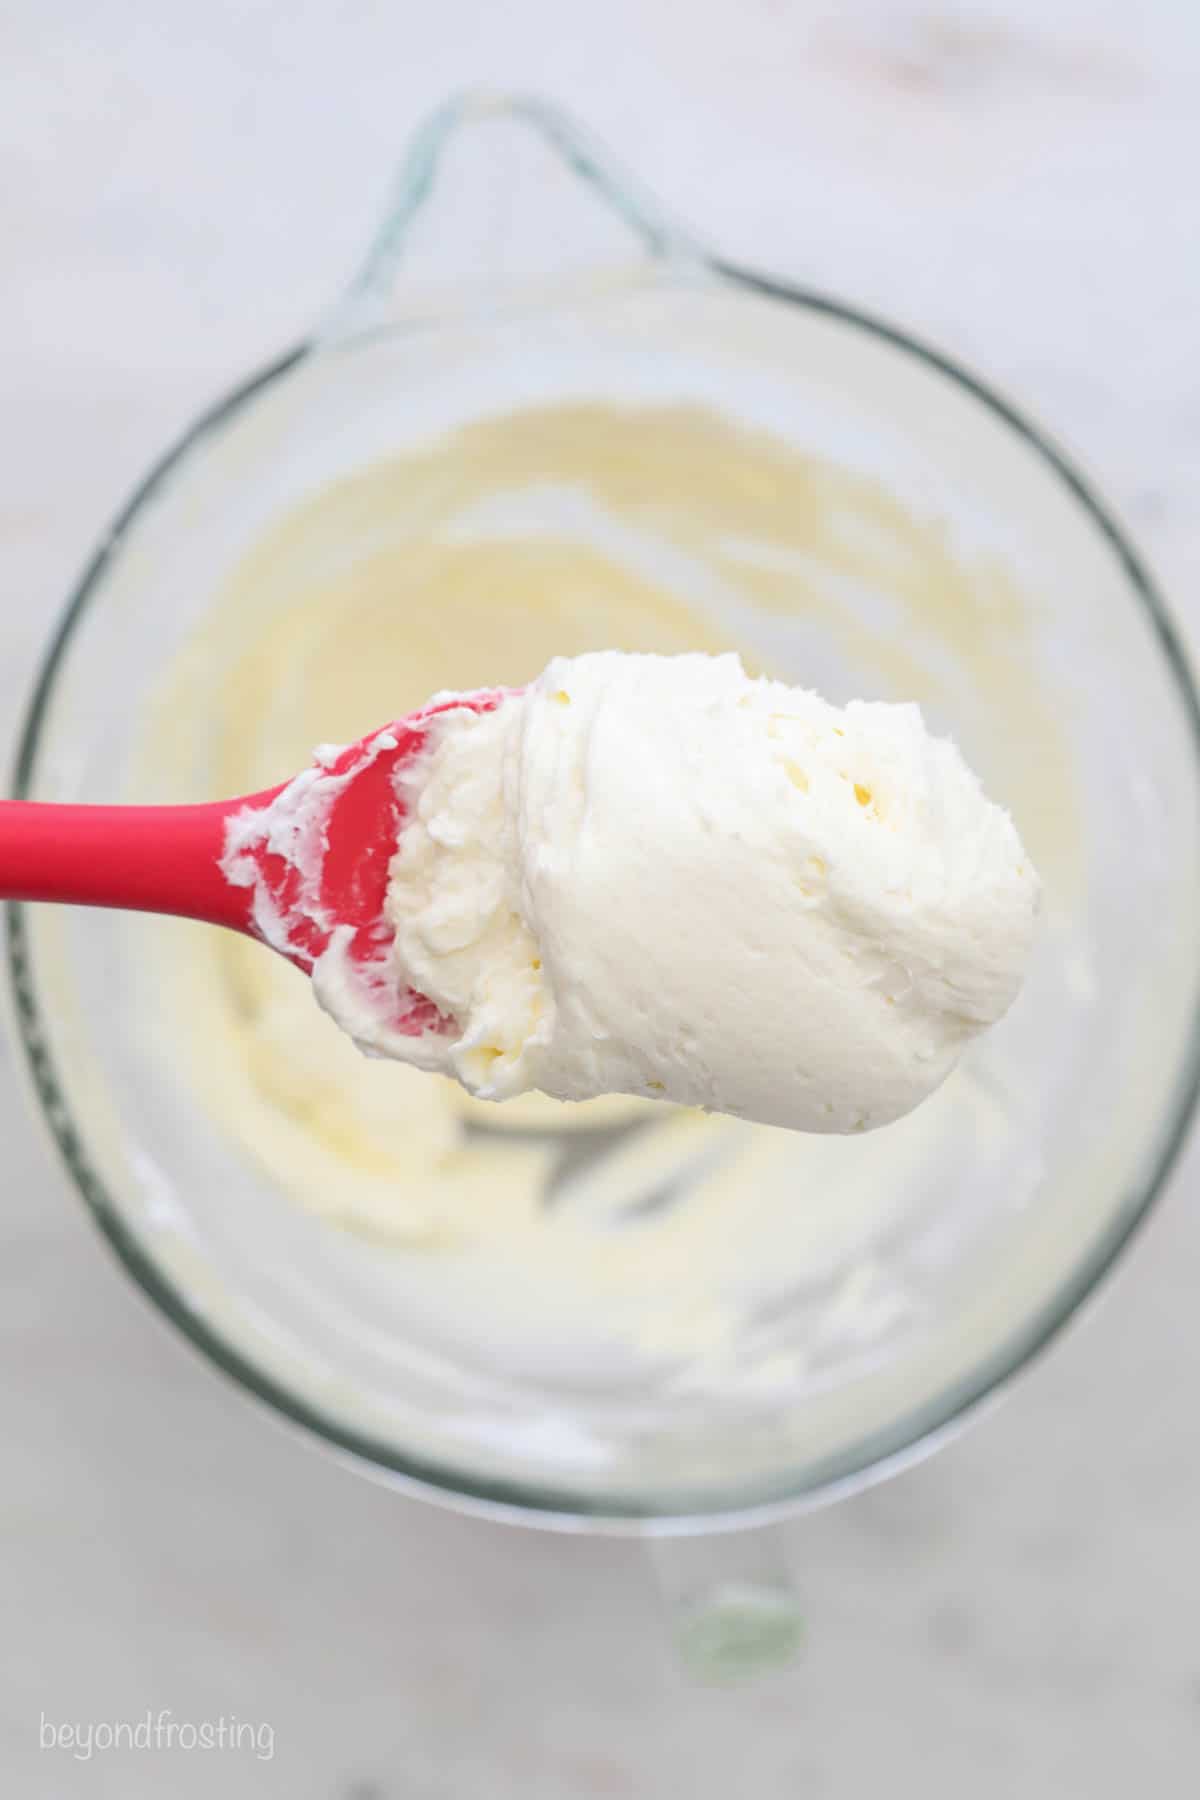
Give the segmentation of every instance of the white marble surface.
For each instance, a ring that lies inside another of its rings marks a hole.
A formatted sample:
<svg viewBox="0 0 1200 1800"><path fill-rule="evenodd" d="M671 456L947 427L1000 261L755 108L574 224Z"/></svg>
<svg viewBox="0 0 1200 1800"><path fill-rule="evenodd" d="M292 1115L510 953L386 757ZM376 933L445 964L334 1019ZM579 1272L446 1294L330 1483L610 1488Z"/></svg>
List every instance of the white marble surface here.
<svg viewBox="0 0 1200 1800"><path fill-rule="evenodd" d="M31 1125L8 1050L0 1058L0 1791L32 1800L226 1795L307 1800L558 1800L897 1795L1188 1800L1200 1790L1200 1656L1194 1528L1200 1513L1200 1232L1193 1153L1115 1288L989 1419L917 1472L789 1530L811 1632L803 1664L754 1688L714 1694L690 1689L671 1662L636 1548L515 1533L395 1498L276 1431L187 1352L133 1295L102 1249ZM1080 451L1139 532L1187 625L1199 628L1200 242L1196 227L1200 13L1192 0L993 0L987 7L933 0L621 0L323 4L217 0L10 0L0 15L0 717L11 726L38 647L95 536L146 463L203 400L303 329L354 263L409 125L447 89L476 80L538 88L580 111L683 216L729 254L843 291L970 357ZM274 1726L274 1760L225 1753L71 1757L38 1750L39 1720L138 1719L149 1706L193 1722L233 1714Z"/></svg>

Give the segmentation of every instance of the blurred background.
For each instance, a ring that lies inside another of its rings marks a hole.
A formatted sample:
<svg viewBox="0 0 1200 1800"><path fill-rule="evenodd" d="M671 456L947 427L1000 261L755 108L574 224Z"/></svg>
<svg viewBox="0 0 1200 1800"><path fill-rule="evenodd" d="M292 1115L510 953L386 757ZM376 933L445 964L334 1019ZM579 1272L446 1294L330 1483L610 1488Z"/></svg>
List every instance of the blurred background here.
<svg viewBox="0 0 1200 1800"><path fill-rule="evenodd" d="M697 1688L675 1665L645 1553L630 1543L547 1537L455 1517L375 1487L269 1423L170 1334L118 1272L40 1139L9 1046L0 1047L0 1617L0 1790L36 1800L73 1795L348 1800L606 1800L610 1797L943 1795L1194 1796L1200 1779L1200 1676L1193 1527L1200 1512L1200 1237L1194 1153L1106 1296L983 1423L921 1469L787 1528L786 1551L803 1596L808 1644L795 1668L734 1689ZM184 0L10 0L0 16L0 581L0 721L10 747L37 654L88 552L145 467L215 393L303 334L356 266L408 131L448 91L476 83L536 90L574 110L702 238L726 256L876 309L968 361L1070 446L1126 518L1187 631L1200 627L1200 384L1196 372L1200 13L1189 0L897 4L897 0L615 0L261 5ZM43 1750L40 1721L139 1719L148 1711L270 1725L272 1755Z"/></svg>

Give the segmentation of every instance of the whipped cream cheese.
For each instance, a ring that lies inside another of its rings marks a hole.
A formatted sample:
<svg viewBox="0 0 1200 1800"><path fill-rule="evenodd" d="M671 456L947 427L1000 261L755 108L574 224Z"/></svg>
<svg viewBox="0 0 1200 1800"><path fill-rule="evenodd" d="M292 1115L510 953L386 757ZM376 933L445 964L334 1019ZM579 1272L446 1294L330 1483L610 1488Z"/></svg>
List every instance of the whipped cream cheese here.
<svg viewBox="0 0 1200 1800"><path fill-rule="evenodd" d="M1009 815L988 800L954 744L927 731L918 706L856 701L840 709L811 692L746 675L737 656L597 654L554 660L534 683L482 714L465 705L438 714L421 753L396 778L406 814L391 869L387 907L398 977L434 1002L450 1027L414 1039L372 1029L334 951L314 982L319 1001L368 1048L455 1076L472 1095L498 1101L535 1088L565 1101L613 1092L653 1097L814 1132L860 1132L900 1118L940 1085L971 1038L1003 1016L1018 991L1031 945L1040 884Z"/></svg>

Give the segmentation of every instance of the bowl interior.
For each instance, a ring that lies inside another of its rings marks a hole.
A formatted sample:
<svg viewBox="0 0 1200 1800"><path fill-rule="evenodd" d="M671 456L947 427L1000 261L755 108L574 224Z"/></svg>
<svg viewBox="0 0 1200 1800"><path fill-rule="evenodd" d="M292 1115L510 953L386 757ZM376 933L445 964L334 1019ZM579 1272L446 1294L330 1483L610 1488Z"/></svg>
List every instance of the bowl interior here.
<svg viewBox="0 0 1200 1800"><path fill-rule="evenodd" d="M361 1061L316 1012L302 979L255 947L190 924L28 908L11 921L21 1021L50 1118L91 1203L141 1281L215 1358L286 1412L374 1462L456 1494L565 1515L674 1517L726 1513L818 1491L920 1441L1014 1369L1083 1297L1149 1202L1184 1123L1195 1083L1197 772L1194 696L1151 592L1111 523L1055 454L974 384L912 346L849 315L729 280L664 280L480 323L397 331L294 360L203 425L143 496L87 583L43 685L25 747L23 791L43 800L198 799L260 787L301 767L313 742L350 738L443 687L525 680L555 651L738 647L751 664L830 694L919 699L1013 813L1046 884L1035 966L1015 1010L914 1118L866 1139L821 1140L625 1103L481 1109L432 1079Z"/></svg>

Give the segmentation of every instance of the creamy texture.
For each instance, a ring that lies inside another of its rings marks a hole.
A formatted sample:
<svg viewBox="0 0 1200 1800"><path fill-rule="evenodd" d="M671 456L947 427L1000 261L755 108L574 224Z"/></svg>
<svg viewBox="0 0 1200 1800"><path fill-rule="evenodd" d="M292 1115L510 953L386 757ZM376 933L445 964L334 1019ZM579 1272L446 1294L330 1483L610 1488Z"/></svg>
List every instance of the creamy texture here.
<svg viewBox="0 0 1200 1800"><path fill-rule="evenodd" d="M452 1028L413 1039L371 1027L338 943L317 973L317 997L366 1046L454 1076L475 1096L498 1101L535 1088L562 1100L624 1092L810 1131L852 1133L895 1121L942 1083L968 1040L1003 1015L1019 988L1032 940L1039 883L1008 814L989 801L953 743L930 735L916 706L853 701L843 710L804 690L746 676L736 655L637 656L606 652L553 661L533 686L484 713L456 707L433 720L425 752L398 777L406 814L392 868L387 908L399 977L435 1003Z"/></svg>
<svg viewBox="0 0 1200 1800"><path fill-rule="evenodd" d="M672 1421L697 1393L707 1405L806 1392L806 1442L831 1372L866 1366L923 1328L941 1269L974 1255L993 1259L997 1225L1032 1203L1041 1176L1030 1121L1046 1101L1047 1034L1077 1016L1066 974L1081 955L1061 910L1081 878L1069 716L1035 639L1036 601L993 558L970 551L934 510L904 504L876 481L700 410L551 405L486 420L317 488L272 521L234 571L149 713L137 798L167 802L266 789L305 764L313 744L417 708L440 688L523 683L556 652L740 650L747 664L842 696L861 691L918 698L928 720L953 731L992 792L1012 806L1047 889L1033 966L1038 989L1002 1029L976 1042L940 1093L887 1131L852 1137L806 1135L616 1095L571 1105L530 1092L500 1106L475 1099L458 1082L359 1054L292 966L240 935L143 917L135 930L139 1029L189 1098L184 1131L218 1161L180 1228L158 1227L193 1295L196 1231L255 1279L317 1297L321 1314L280 1337L289 1382L311 1349L336 1372L338 1410L363 1409L405 1369L420 1383L435 1351L463 1366L485 1345L491 1404L476 1414L495 1433L495 1380L569 1384L571 1421L582 1424L580 1378L661 1397ZM203 1290L237 1329L241 1279ZM381 1359L347 1376L347 1342Z"/></svg>

